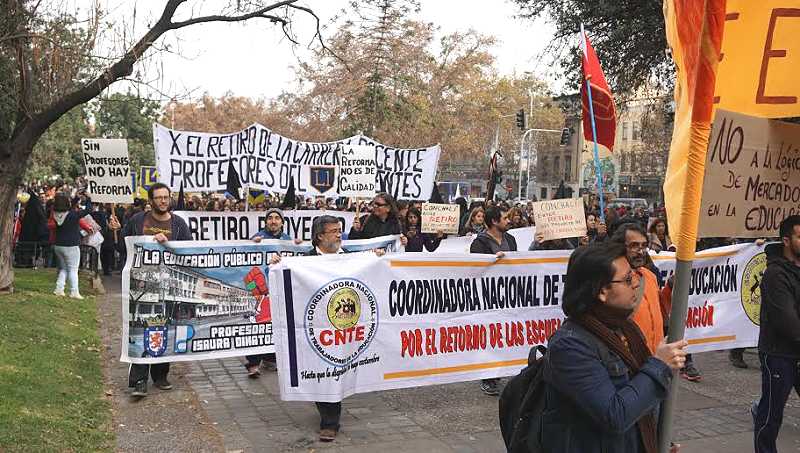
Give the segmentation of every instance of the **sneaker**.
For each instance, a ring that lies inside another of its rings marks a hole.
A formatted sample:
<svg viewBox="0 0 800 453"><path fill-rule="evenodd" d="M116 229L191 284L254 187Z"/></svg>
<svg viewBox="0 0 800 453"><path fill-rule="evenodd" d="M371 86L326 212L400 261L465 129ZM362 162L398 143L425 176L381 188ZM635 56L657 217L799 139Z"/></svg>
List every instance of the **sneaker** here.
<svg viewBox="0 0 800 453"><path fill-rule="evenodd" d="M253 379L258 378L260 374L259 365L257 364L248 364L246 366L248 377Z"/></svg>
<svg viewBox="0 0 800 453"><path fill-rule="evenodd" d="M147 384L146 380L140 380L135 383L134 389L132 393L132 396L142 398L146 396L147 396Z"/></svg>
<svg viewBox="0 0 800 453"><path fill-rule="evenodd" d="M154 381L154 386L160 389L161 390L171 390L173 387L171 383L165 378L165 379Z"/></svg>
<svg viewBox="0 0 800 453"><path fill-rule="evenodd" d="M737 353L732 350L729 353L729 359L731 363L734 367L743 369L747 369L748 367L747 363L743 359L743 354L741 351Z"/></svg>
<svg viewBox="0 0 800 453"><path fill-rule="evenodd" d="M500 394L499 386L497 379L489 379L485 380L482 380L480 386L481 391L485 394L491 396L496 396Z"/></svg>
<svg viewBox="0 0 800 453"><path fill-rule="evenodd" d="M73 299L83 300L84 298L78 293L72 293L68 296Z"/></svg>
<svg viewBox="0 0 800 453"><path fill-rule="evenodd" d="M63 289L61 290L59 290L57 289L53 291L53 294L57 296L65 296L65 293Z"/></svg>
<svg viewBox="0 0 800 453"><path fill-rule="evenodd" d="M319 440L322 442L331 442L335 440L337 433L337 431L333 429L321 429L319 433Z"/></svg>
<svg viewBox="0 0 800 453"><path fill-rule="evenodd" d="M688 363L685 367L680 370L680 375L685 379L692 382L696 382L702 380L702 375L692 363Z"/></svg>

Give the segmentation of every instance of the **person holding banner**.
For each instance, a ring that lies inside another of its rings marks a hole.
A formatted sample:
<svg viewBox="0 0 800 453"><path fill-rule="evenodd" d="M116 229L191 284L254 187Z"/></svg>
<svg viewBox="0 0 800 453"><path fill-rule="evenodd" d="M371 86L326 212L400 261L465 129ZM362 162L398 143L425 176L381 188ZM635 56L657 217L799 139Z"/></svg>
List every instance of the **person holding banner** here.
<svg viewBox="0 0 800 453"><path fill-rule="evenodd" d="M349 233L348 239L369 239L389 235L401 235L400 241L404 247L407 243L407 239L402 233L398 215L398 211L393 197L389 193L381 192L376 195L371 202L372 212L359 218L357 214Z"/></svg>
<svg viewBox="0 0 800 453"><path fill-rule="evenodd" d="M151 185L148 191L148 197L151 210L138 213L131 217L122 230L118 244L121 253L124 253L125 242L124 238L128 236L153 236L154 240L162 244L169 241L192 241L191 233L187 224L180 216L170 214L172 198L170 188L165 184L158 182ZM129 387L134 388L132 396L142 398L147 395L147 382L149 374L157 388L164 390L171 390L172 386L167 378L169 371L170 363L149 364L131 364L129 371ZM120 230L120 225L116 218L112 218L108 226L114 230Z"/></svg>
<svg viewBox="0 0 800 453"><path fill-rule="evenodd" d="M484 221L486 226L486 230L478 235L473 241L470 246L470 253L487 254L493 254L500 258L504 256L504 252L513 251L517 251L516 238L507 232L509 228L508 211L507 205L502 205L490 206L485 210ZM500 394L499 383L500 379L496 378L490 379L482 379L480 388L483 393L490 396L496 396Z"/></svg>
<svg viewBox="0 0 800 453"><path fill-rule="evenodd" d="M661 343L652 354L645 338L631 318L639 303L640 274L629 264L626 247L622 243L610 241L577 248L569 258L563 293L562 308L567 318L550 339L544 363L545 403L542 419L540 438L543 451L572 453L614 452L653 453L658 452L657 409L667 395L674 371L683 366L688 342L683 340L672 343ZM671 452L677 452L680 445L673 445Z"/></svg>
<svg viewBox="0 0 800 453"><path fill-rule="evenodd" d="M760 286L761 293L760 328L758 347L762 378L762 394L758 403L754 403L752 410L754 425L755 453L770 453L777 452L776 441L782 422L784 407L793 388L800 395L800 215L787 216L780 224L779 231L782 242L766 246L767 264Z"/></svg>
<svg viewBox="0 0 800 453"><path fill-rule="evenodd" d="M275 208L271 208L266 211L265 218L265 229L258 232L250 239L259 244L263 239L291 240L290 236L283 231L284 218L282 210ZM259 368L263 363L269 370L276 370L276 361L274 352L266 354L247 355L245 367L250 378L257 378L260 374ZM298 238L294 242L298 244L303 241Z"/></svg>

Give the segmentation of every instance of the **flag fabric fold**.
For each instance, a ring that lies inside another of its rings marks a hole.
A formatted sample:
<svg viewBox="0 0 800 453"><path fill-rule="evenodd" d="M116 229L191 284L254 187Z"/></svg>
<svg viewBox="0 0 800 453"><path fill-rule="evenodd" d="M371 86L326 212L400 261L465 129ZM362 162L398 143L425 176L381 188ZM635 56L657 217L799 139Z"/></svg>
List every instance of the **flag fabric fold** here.
<svg viewBox="0 0 800 453"><path fill-rule="evenodd" d="M234 198L239 201L242 201L239 189L242 187L238 173L235 169L232 161L229 161L227 175L226 190L226 194Z"/></svg>
<svg viewBox="0 0 800 453"><path fill-rule="evenodd" d="M439 190L438 184L434 181L433 185L433 189L430 196L429 201L430 203L434 203L443 204L444 202L440 191Z"/></svg>
<svg viewBox="0 0 800 453"><path fill-rule="evenodd" d="M293 178L290 178L289 185L283 201L280 207L282 210L289 209L295 209L297 200L295 186Z"/></svg>
<svg viewBox="0 0 800 453"><path fill-rule="evenodd" d="M181 182L178 197L177 203L175 209L180 211L185 210L185 203L184 184L182 180Z"/></svg>
<svg viewBox="0 0 800 453"><path fill-rule="evenodd" d="M676 68L675 103L675 120L667 170L663 187L670 234L677 246L677 259L692 260L694 256L708 142L713 118L713 101L717 68L720 56L726 9L726 0L664 0L664 9L667 39L670 45Z"/></svg>
<svg viewBox="0 0 800 453"><path fill-rule="evenodd" d="M616 129L616 108L612 93L603 73L599 60L586 33L582 31L580 43L583 55L582 62L584 81L581 85L581 92L584 136L585 140L595 142L606 147L609 151L613 151ZM587 80L591 90L591 98L595 122L597 138L593 137L592 132L591 113L589 107L589 93L587 93Z"/></svg>

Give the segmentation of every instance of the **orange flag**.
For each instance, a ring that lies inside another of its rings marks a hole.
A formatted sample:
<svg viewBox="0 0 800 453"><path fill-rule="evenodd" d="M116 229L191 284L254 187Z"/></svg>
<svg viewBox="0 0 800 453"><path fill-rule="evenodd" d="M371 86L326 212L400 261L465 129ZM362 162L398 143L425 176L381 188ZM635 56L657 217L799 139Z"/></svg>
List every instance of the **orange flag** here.
<svg viewBox="0 0 800 453"><path fill-rule="evenodd" d="M694 258L707 148L711 125L717 66L719 61L725 18L726 0L664 0L664 11L667 37L677 69L675 92L676 106L674 128L664 186L664 192L670 235L676 243L678 259L688 261Z"/></svg>

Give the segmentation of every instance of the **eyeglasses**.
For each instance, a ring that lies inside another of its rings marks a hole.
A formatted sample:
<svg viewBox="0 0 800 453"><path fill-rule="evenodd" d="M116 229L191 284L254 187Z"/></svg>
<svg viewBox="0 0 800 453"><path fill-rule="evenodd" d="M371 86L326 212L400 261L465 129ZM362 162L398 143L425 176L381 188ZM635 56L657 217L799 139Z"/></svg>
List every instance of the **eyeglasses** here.
<svg viewBox="0 0 800 453"><path fill-rule="evenodd" d="M334 229L336 230L331 230L323 231L323 234L342 234L342 230L340 229Z"/></svg>
<svg viewBox="0 0 800 453"><path fill-rule="evenodd" d="M649 249L649 245L648 242L634 242L626 244L626 248L629 250L634 251L645 251Z"/></svg>
<svg viewBox="0 0 800 453"><path fill-rule="evenodd" d="M373 207L384 207L388 206L388 203L384 203L374 202L372 204Z"/></svg>
<svg viewBox="0 0 800 453"><path fill-rule="evenodd" d="M153 200L168 200L172 197L168 196L155 196L154 195Z"/></svg>
<svg viewBox="0 0 800 453"><path fill-rule="evenodd" d="M629 271L626 275L624 279L620 280L613 280L608 283L610 284L619 283L623 283L627 285L628 287L632 287L633 286L633 282L636 277L637 282L639 274L632 271Z"/></svg>

